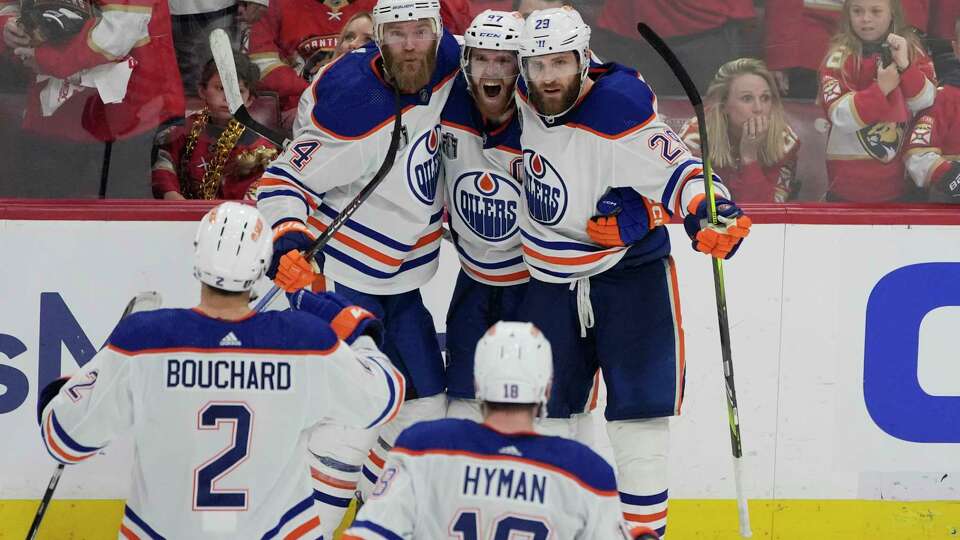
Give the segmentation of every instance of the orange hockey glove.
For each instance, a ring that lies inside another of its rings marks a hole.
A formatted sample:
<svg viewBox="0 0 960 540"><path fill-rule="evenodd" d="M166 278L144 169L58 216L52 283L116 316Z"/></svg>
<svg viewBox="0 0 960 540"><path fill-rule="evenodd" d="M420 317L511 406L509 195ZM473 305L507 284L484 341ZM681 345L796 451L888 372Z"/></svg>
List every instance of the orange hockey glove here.
<svg viewBox="0 0 960 540"><path fill-rule="evenodd" d="M313 235L305 225L297 221L290 221L280 224L274 231L274 254L271 266L267 273L274 281L277 286L287 292L293 292L308 286L312 283L319 272L314 263L305 259L301 251L309 249L314 239Z"/></svg>
<svg viewBox="0 0 960 540"><path fill-rule="evenodd" d="M729 259L736 253L742 241L749 233L752 222L734 202L723 198L716 198L718 224L714 225L709 223L706 196L702 194L693 198L688 206L688 214L684 220L685 229L692 240L692 244L694 249L717 258Z"/></svg>

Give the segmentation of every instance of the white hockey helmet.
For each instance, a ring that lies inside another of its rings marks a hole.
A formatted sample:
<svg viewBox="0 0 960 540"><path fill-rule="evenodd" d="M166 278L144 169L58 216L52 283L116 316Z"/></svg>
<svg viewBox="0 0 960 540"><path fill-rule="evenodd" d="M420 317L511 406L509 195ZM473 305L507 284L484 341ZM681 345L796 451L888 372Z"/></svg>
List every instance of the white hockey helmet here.
<svg viewBox="0 0 960 540"><path fill-rule="evenodd" d="M440 0L378 0L372 12L374 39L378 46L382 49L384 33L384 26L389 23L410 21L424 19L432 21L434 34L439 38L442 33L442 22L440 14Z"/></svg>
<svg viewBox="0 0 960 540"><path fill-rule="evenodd" d="M531 78L536 79L536 75L531 73L528 67L529 58L570 51L576 52L581 86L587 75L590 63L589 45L591 29L583 20L578 11L569 6L558 7L533 12L526 19L520 44L519 54L521 61L521 71L525 80L530 84ZM567 112L562 113L554 116L559 116Z"/></svg>
<svg viewBox="0 0 960 540"><path fill-rule="evenodd" d="M490 328L476 345L474 373L477 399L484 402L546 404L552 373L552 353L549 341L532 323L500 321Z"/></svg>
<svg viewBox="0 0 960 540"><path fill-rule="evenodd" d="M472 22L463 35L464 40L460 61L462 70L469 75L469 66L470 52L471 48L514 52L519 51L524 22L521 15L517 12L513 12L490 10L483 10Z"/></svg>
<svg viewBox="0 0 960 540"><path fill-rule="evenodd" d="M254 207L235 202L225 202L210 210L200 221L194 243L194 276L202 282L215 288L230 291L245 291L251 289L255 282L265 273L272 256L272 232L259 211Z"/></svg>

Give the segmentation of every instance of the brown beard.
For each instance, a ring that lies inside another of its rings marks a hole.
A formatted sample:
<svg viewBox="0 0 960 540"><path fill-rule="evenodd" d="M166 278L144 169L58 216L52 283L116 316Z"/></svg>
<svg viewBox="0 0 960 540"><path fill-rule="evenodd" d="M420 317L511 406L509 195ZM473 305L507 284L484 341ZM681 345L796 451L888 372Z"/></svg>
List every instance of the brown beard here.
<svg viewBox="0 0 960 540"><path fill-rule="evenodd" d="M388 49L384 48L382 52L385 70L401 93L413 93L429 83L436 66L436 47L431 47L425 58L420 58L416 64L412 66L394 58Z"/></svg>
<svg viewBox="0 0 960 540"><path fill-rule="evenodd" d="M552 116L563 112L570 108L575 103L578 98L582 84L577 79L572 84L562 92L561 100L560 104L554 107L545 102L543 94L538 87L533 84L529 85L529 97L534 106L539 113L546 116Z"/></svg>

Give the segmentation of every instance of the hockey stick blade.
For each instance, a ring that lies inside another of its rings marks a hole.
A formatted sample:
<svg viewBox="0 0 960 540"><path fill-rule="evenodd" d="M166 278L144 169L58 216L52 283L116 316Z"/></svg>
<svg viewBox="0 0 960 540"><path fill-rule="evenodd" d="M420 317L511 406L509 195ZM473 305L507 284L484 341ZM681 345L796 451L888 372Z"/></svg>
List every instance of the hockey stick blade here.
<svg viewBox="0 0 960 540"><path fill-rule="evenodd" d="M747 538L753 536L750 526L748 506L742 479L742 441L739 423L728 316L723 273L723 260L713 257L712 263L723 367L731 449L734 460L735 482L740 536ZM693 81L673 52L657 33L644 23L638 23L637 28L642 37L652 46L668 65L676 78L682 86L695 111L698 120L703 171L708 203L709 221L714 224L718 222L716 203L706 126L705 113L702 99Z"/></svg>
<svg viewBox="0 0 960 540"><path fill-rule="evenodd" d="M39 528L65 467L63 463L59 463L56 468L48 483L46 490L26 536L26 540L35 540L39 531ZM162 306L162 297L157 291L146 291L137 294L127 303L122 313L120 321L132 313L157 309Z"/></svg>
<svg viewBox="0 0 960 540"><path fill-rule="evenodd" d="M274 130L256 121L249 113L244 104L239 85L239 81L234 60L234 54L229 37L224 30L218 28L211 32L209 40L210 49L220 77L229 110L236 120L249 129L259 134L273 143L280 148L285 148L289 142L286 137Z"/></svg>
<svg viewBox="0 0 960 540"><path fill-rule="evenodd" d="M394 88L395 108L393 130L388 151L383 161L373 177L358 194L333 220L326 229L303 254L304 258L310 261L320 252L333 236L346 222L381 183L392 168L398 151L402 128L401 123L402 110L398 91ZM272 301L280 290L275 284L255 306L254 310L258 312L263 311Z"/></svg>

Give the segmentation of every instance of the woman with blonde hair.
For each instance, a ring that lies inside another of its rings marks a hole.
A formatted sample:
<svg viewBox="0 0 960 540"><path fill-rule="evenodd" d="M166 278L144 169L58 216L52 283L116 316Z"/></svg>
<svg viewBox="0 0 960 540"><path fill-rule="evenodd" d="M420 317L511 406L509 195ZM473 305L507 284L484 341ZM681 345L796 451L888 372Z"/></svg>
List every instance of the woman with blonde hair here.
<svg viewBox="0 0 960 540"><path fill-rule="evenodd" d="M820 99L831 125L827 145L827 165L830 184L826 196L828 201L879 203L910 199L910 188L905 176L901 152L907 128L916 113L933 105L936 92L934 67L914 31L906 24L900 0L844 0L839 32L833 39L819 75Z"/></svg>
<svg viewBox="0 0 960 540"><path fill-rule="evenodd" d="M741 58L722 65L708 88L706 99L706 112L707 131L711 147L711 159L715 171L723 180L738 202L786 202L795 187L795 174L800 143L797 136L787 123L774 78L761 59ZM682 140L693 152L699 154L700 142L697 118L691 118L681 131Z"/></svg>

